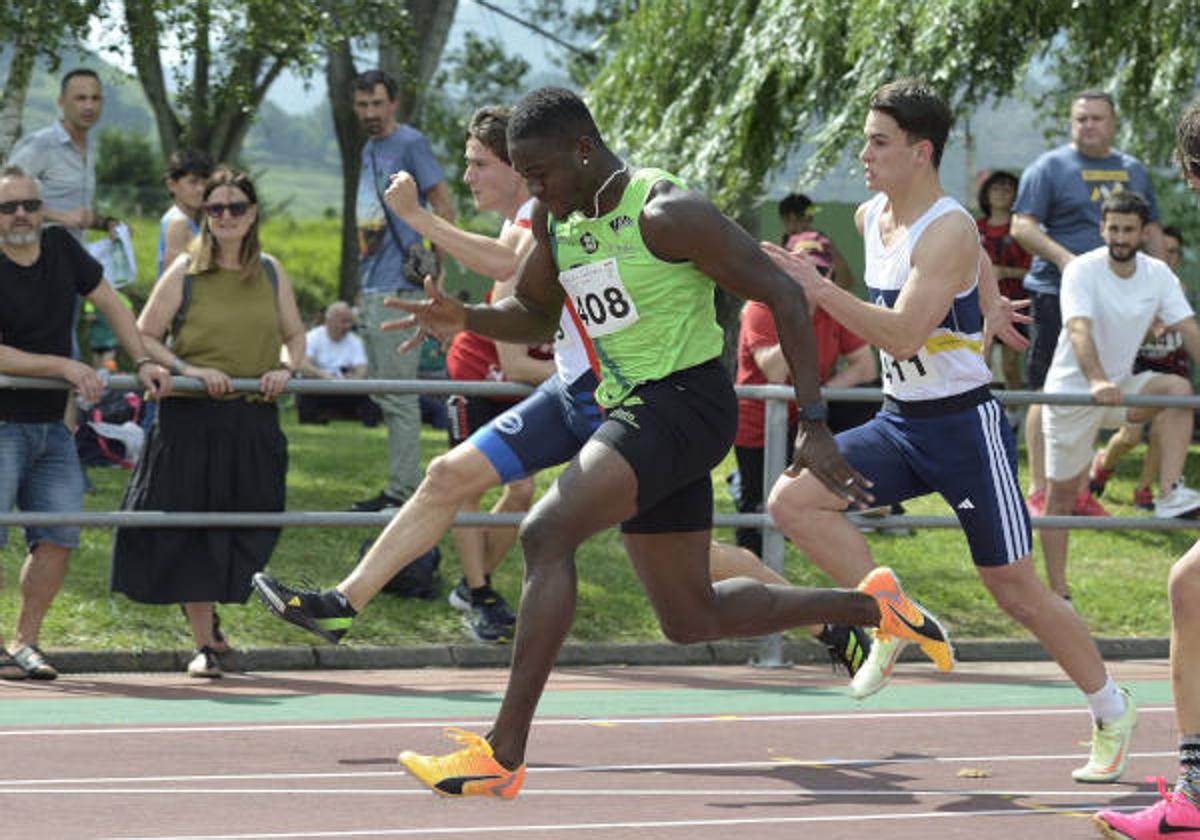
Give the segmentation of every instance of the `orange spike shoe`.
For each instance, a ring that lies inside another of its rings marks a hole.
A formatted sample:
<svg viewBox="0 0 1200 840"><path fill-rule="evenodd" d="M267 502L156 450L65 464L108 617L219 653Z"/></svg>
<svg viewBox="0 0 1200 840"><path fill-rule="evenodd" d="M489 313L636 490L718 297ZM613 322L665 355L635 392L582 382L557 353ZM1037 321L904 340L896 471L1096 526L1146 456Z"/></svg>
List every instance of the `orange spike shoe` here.
<svg viewBox="0 0 1200 840"><path fill-rule="evenodd" d="M926 656L932 660L939 670L947 672L954 668L954 652L947 633L935 616L904 593L893 571L886 567L877 567L860 582L857 589L876 598L881 617L875 638L882 640L891 637L905 641L917 643Z"/></svg>
<svg viewBox="0 0 1200 840"><path fill-rule="evenodd" d="M457 728L446 728L446 734L464 746L462 750L441 756L424 755L407 750L400 753L398 760L408 771L437 794L448 797L477 796L488 796L511 800L517 798L527 770L524 764L511 772L494 759L491 746L482 736Z"/></svg>

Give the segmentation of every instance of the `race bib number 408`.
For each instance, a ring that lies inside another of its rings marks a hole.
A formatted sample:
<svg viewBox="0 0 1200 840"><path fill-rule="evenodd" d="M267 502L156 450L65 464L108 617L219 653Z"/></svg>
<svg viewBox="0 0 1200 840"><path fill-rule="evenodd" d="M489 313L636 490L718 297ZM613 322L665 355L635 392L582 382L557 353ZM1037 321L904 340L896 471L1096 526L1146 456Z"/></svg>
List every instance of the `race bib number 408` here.
<svg viewBox="0 0 1200 840"><path fill-rule="evenodd" d="M628 327L640 319L631 296L622 283L615 258L609 258L602 261L573 268L560 273L559 279L581 324L591 338L604 336Z"/></svg>

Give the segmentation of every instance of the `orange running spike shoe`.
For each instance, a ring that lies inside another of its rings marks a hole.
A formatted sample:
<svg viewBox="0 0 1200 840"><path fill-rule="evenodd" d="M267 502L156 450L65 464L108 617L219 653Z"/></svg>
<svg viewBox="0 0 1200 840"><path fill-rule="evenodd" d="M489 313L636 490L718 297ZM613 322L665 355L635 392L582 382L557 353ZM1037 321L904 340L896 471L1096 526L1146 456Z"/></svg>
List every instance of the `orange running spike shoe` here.
<svg viewBox="0 0 1200 840"><path fill-rule="evenodd" d="M473 796L490 796L510 800L515 799L522 785L526 770L525 764L514 771L506 770L494 759L491 746L482 736L457 728L446 728L446 734L466 747L460 751L441 756L423 755L407 750L400 753L398 760L412 775L439 795L450 797Z"/></svg>
<svg viewBox="0 0 1200 840"><path fill-rule="evenodd" d="M941 671L951 671L954 664L954 653L945 630L935 616L912 599L905 595L893 571L886 567L877 567L858 584L858 590L875 597L881 614L880 624L876 632L877 637L891 637L916 643Z"/></svg>

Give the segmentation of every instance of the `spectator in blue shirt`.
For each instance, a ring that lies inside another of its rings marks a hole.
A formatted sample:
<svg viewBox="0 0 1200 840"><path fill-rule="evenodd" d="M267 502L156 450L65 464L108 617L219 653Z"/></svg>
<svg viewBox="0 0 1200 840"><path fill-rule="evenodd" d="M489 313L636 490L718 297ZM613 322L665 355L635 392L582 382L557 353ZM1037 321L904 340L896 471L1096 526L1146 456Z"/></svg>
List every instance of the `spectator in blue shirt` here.
<svg viewBox="0 0 1200 840"><path fill-rule="evenodd" d="M392 175L402 170L410 173L417 184L422 205L428 204L438 216L452 222L456 216L451 192L424 133L396 120L397 82L382 70L370 70L356 77L352 84L353 110L369 138L363 148L356 204L356 214L360 255L361 321L368 359L368 379L417 380L419 355L400 353L399 348L416 330L382 331L379 324L394 317L382 304L387 297L423 298L422 282L426 273L438 279L440 272L435 252L426 249L421 236L386 207L383 197ZM415 489L421 479L419 437L420 415L418 395L373 395L382 410L388 433L388 475L386 487L375 497L356 502L353 511L376 511L399 506Z"/></svg>
<svg viewBox="0 0 1200 840"><path fill-rule="evenodd" d="M1136 158L1111 147L1116 128L1115 106L1108 93L1090 88L1078 94L1071 105L1070 142L1042 154L1021 176L1011 224L1011 234L1034 258L1023 285L1031 293L1034 335L1028 358L1028 379L1031 390L1041 390L1062 328L1059 292L1062 270L1075 256L1104 246L1100 233L1102 204L1111 194L1132 189L1147 198L1151 209L1145 229L1145 252L1162 258L1162 235L1157 204L1147 170ZM1024 424L1031 477L1027 503L1034 517L1044 514L1046 487L1041 405L1031 405ZM1085 488L1076 502L1075 513L1088 515L1108 515Z"/></svg>

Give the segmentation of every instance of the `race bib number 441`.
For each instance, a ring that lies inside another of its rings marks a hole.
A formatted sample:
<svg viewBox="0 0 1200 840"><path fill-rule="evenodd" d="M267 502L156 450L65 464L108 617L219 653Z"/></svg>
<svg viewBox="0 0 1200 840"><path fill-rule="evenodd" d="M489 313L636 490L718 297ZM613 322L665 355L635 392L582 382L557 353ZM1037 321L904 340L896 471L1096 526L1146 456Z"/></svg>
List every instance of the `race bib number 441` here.
<svg viewBox="0 0 1200 840"><path fill-rule="evenodd" d="M560 273L559 279L581 324L591 338L604 336L628 327L640 319L632 299L621 280L615 257L601 261L573 268Z"/></svg>

